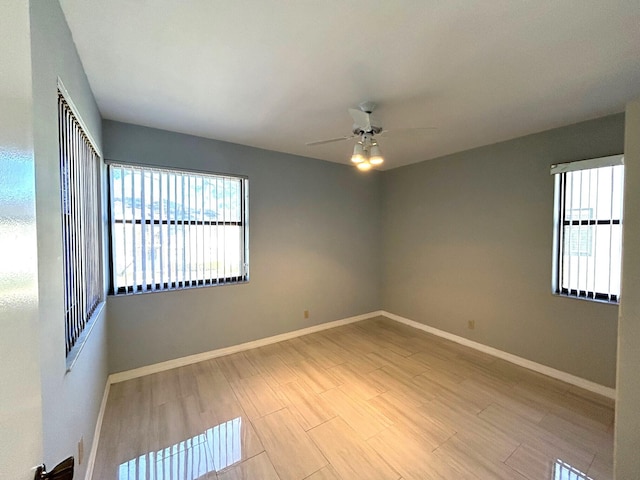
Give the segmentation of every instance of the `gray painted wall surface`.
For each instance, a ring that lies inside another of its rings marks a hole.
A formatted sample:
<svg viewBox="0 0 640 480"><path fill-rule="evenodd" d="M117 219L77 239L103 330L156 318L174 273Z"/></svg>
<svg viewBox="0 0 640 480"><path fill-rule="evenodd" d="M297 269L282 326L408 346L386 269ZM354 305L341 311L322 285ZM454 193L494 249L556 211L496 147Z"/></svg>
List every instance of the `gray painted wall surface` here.
<svg viewBox="0 0 640 480"><path fill-rule="evenodd" d="M627 104L625 131L625 186L624 213L622 294L620 307L619 324L616 419L615 424L615 451L614 456L615 478L619 480L640 478L640 387L640 203L640 99Z"/></svg>
<svg viewBox="0 0 640 480"><path fill-rule="evenodd" d="M90 133L101 148L101 118L85 75L62 11L57 1L31 0L31 32L34 114L34 140L36 187L36 217L38 233L39 322L43 414L44 460L49 468L70 455L77 456L77 442L84 436L85 459L76 468L75 478L83 478L99 409L107 379L107 356L105 313L99 318L72 371L66 374L64 323L63 284L57 112L57 77L62 80Z"/></svg>
<svg viewBox="0 0 640 480"><path fill-rule="evenodd" d="M250 183L250 282L245 284L123 296L108 297L109 316L108 323L111 372L121 371L287 332L380 309L380 264L379 233L380 229L379 174L362 175L351 167L233 144L109 121L105 121L103 127L105 159L189 168L212 172L247 175ZM310 310L310 319L303 319L304 309Z"/></svg>
<svg viewBox="0 0 640 480"><path fill-rule="evenodd" d="M551 276L554 184L549 172L549 164L622 153L624 139L624 115L614 115L436 159L386 172L383 176L383 309L396 314L610 387L615 385L617 327L618 306L559 297L551 294ZM476 320L475 330L466 329L468 320Z"/></svg>
<svg viewBox="0 0 640 480"><path fill-rule="evenodd" d="M0 18L0 155L0 322L2 329L0 336L0 447L0 479L33 480L31 468L42 461L42 422L40 368L40 356L33 339L38 337L38 316L35 199L32 93L31 85L29 0L17 0L3 4Z"/></svg>

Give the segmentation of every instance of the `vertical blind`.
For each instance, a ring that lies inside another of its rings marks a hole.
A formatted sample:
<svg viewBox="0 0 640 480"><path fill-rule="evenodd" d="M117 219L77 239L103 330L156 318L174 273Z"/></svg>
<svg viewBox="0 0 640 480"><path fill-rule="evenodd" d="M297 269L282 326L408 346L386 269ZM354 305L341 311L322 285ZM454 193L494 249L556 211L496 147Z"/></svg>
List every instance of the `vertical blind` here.
<svg viewBox="0 0 640 480"><path fill-rule="evenodd" d="M160 290L241 282L248 280L247 197L248 181L244 178L112 163L109 166L111 205L111 224L113 287L114 293L138 293Z"/></svg>
<svg viewBox="0 0 640 480"><path fill-rule="evenodd" d="M60 92L58 98L59 145L63 248L64 290L66 349L67 356L74 346L100 301L102 294L99 219L100 206L99 197L99 157L63 96Z"/></svg>
<svg viewBox="0 0 640 480"><path fill-rule="evenodd" d="M572 296L618 302L620 293L624 169L622 155L552 166L552 174L558 173L557 188L559 192L558 198L559 220L557 227L558 249L556 292Z"/></svg>

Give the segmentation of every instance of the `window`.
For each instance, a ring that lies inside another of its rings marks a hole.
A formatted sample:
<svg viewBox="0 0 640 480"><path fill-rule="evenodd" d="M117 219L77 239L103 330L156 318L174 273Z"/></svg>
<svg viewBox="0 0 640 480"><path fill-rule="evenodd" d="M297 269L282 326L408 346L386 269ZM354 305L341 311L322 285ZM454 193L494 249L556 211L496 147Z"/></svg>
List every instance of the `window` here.
<svg viewBox="0 0 640 480"><path fill-rule="evenodd" d="M244 282L248 280L248 245L247 206L248 180L244 178L130 165L109 164L111 207L111 243L113 281L112 292L117 293L136 293L181 288Z"/></svg>
<svg viewBox="0 0 640 480"><path fill-rule="evenodd" d="M622 155L554 165L550 172L556 176L556 223L554 243L555 248L553 288L555 293L574 297L617 302L620 296L624 165Z"/></svg>
<svg viewBox="0 0 640 480"><path fill-rule="evenodd" d="M99 224L100 212L99 179L100 158L63 95L59 92L58 100L59 130L59 146L63 248L64 294L66 353L68 357L102 298L101 241Z"/></svg>

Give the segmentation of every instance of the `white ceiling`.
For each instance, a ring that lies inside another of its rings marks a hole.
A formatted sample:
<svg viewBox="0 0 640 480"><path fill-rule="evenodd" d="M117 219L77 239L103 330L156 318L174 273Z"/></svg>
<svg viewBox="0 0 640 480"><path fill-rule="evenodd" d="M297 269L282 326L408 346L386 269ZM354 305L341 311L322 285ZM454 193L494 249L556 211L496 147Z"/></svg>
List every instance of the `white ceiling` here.
<svg viewBox="0 0 640 480"><path fill-rule="evenodd" d="M640 95L640 1L634 0L162 0L60 0L101 113L106 118L348 164L353 145L350 141L307 148L306 142L350 134L352 121L346 110L367 99L378 103L377 115L386 129L434 126L438 129L427 135L381 139L387 169L624 110L625 102Z"/></svg>

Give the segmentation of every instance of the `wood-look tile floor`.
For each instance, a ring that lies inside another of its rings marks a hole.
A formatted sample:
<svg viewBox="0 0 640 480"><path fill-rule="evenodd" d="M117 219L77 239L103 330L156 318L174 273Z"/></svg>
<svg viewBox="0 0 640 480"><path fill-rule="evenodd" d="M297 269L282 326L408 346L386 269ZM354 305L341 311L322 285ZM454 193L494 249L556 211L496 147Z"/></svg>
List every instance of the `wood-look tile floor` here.
<svg viewBox="0 0 640 480"><path fill-rule="evenodd" d="M107 403L94 469L93 479L143 480L246 479L268 480L405 479L605 480L612 478L613 402L577 388L381 317L112 385Z"/></svg>

